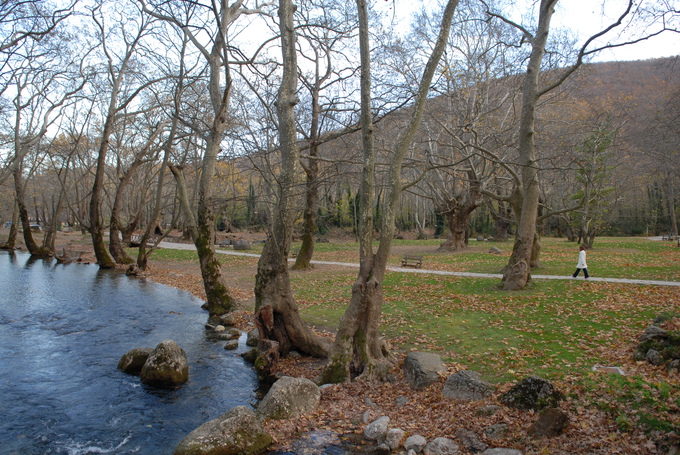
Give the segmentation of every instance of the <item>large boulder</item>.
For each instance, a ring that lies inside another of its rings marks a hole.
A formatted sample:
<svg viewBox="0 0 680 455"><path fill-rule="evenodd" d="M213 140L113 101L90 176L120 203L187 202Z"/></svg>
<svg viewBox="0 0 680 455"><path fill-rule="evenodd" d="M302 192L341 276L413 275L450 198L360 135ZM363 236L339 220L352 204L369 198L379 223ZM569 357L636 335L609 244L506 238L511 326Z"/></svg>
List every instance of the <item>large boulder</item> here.
<svg viewBox="0 0 680 455"><path fill-rule="evenodd" d="M136 348L129 351L122 356L118 363L117 368L128 374L139 375L148 358L153 351L153 348Z"/></svg>
<svg viewBox="0 0 680 455"><path fill-rule="evenodd" d="M424 455L456 455L460 453L459 446L451 439L443 437L438 437L428 443L423 450Z"/></svg>
<svg viewBox="0 0 680 455"><path fill-rule="evenodd" d="M506 406L526 410L540 410L547 407L556 407L560 401L564 399L563 394L559 391L548 381L537 376L531 376L522 380L499 398L499 401Z"/></svg>
<svg viewBox="0 0 680 455"><path fill-rule="evenodd" d="M380 441L384 440L388 430L390 419L390 417L386 416L382 416L376 420L366 426L364 430L364 435L366 439Z"/></svg>
<svg viewBox="0 0 680 455"><path fill-rule="evenodd" d="M252 248L250 243L247 240L243 239L238 239L240 240L236 240L233 244L233 249L237 251L242 251L249 250Z"/></svg>
<svg viewBox="0 0 680 455"><path fill-rule="evenodd" d="M419 454L423 450L427 443L426 438L420 435L413 435L408 437L404 443L404 449L408 452L413 451Z"/></svg>
<svg viewBox="0 0 680 455"><path fill-rule="evenodd" d="M274 383L269 391L262 400L258 406L257 411L258 415L264 418L279 420L296 418L314 411L319 405L321 394L319 387L308 379L304 378L283 377Z"/></svg>
<svg viewBox="0 0 680 455"><path fill-rule="evenodd" d="M472 431L462 428L456 429L455 436L467 450L471 453L478 453L482 452L488 448L488 447L477 434Z"/></svg>
<svg viewBox="0 0 680 455"><path fill-rule="evenodd" d="M539 414L538 420L536 421L528 431L529 436L536 437L551 437L559 435L565 429L569 422L569 417L565 412L558 408L544 408Z"/></svg>
<svg viewBox="0 0 680 455"><path fill-rule="evenodd" d="M142 382L147 385L162 387L172 387L180 385L188 381L189 377L188 364L187 358L185 352L172 340L165 340L157 345L147 359L141 371L140 377Z"/></svg>
<svg viewBox="0 0 680 455"><path fill-rule="evenodd" d="M264 431L254 412L245 406L240 406L232 409L216 419L205 423L194 430L185 437L174 451L174 455L188 455L207 454L234 455L238 454L249 455L255 455L263 452L274 440Z"/></svg>
<svg viewBox="0 0 680 455"><path fill-rule="evenodd" d="M420 352L409 352L404 362L404 368L405 376L408 381L411 388L415 390L421 390L439 380L439 373L445 370L444 364L441 359L437 354Z"/></svg>
<svg viewBox="0 0 680 455"><path fill-rule="evenodd" d="M457 400L466 401L476 401L484 399L488 397L493 393L494 387L481 379L481 375L477 372L470 370L462 370L450 376L446 381L442 392L445 397Z"/></svg>

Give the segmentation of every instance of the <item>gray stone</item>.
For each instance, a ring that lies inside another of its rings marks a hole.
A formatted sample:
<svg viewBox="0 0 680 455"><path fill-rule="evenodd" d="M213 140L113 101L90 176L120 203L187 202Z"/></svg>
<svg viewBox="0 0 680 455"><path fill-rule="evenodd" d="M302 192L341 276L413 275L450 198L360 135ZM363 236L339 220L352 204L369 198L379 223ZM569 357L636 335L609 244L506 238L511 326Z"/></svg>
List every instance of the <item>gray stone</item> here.
<svg viewBox="0 0 680 455"><path fill-rule="evenodd" d="M493 440L503 439L509 431L509 425L504 423L496 423L484 429L484 434L488 439Z"/></svg>
<svg viewBox="0 0 680 455"><path fill-rule="evenodd" d="M661 365L663 363L660 352L654 349L651 349L647 352L646 356L646 360L651 364L657 366Z"/></svg>
<svg viewBox="0 0 680 455"><path fill-rule="evenodd" d="M669 335L667 331L660 327L655 325L653 325L648 327L645 331L640 337L640 341L654 340L658 340L667 339Z"/></svg>
<svg viewBox="0 0 680 455"><path fill-rule="evenodd" d="M551 437L559 435L569 423L568 415L558 408L545 408L540 411L538 419L528 431L528 434L533 437Z"/></svg>
<svg viewBox="0 0 680 455"><path fill-rule="evenodd" d="M317 385L308 379L304 378L283 377L274 383L269 391L258 405L257 414L262 417L276 420L296 418L314 411L319 405L321 394L320 390Z"/></svg>
<svg viewBox="0 0 680 455"><path fill-rule="evenodd" d="M499 248L495 246L491 248L490 247L489 253L491 254L500 255L502 254L502 250Z"/></svg>
<svg viewBox="0 0 680 455"><path fill-rule="evenodd" d="M671 361L668 366L668 372L671 373L676 373L680 372L680 360L676 359L672 361Z"/></svg>
<svg viewBox="0 0 680 455"><path fill-rule="evenodd" d="M233 242L233 249L239 251L243 251L252 249L250 244L247 240L243 239L240 239Z"/></svg>
<svg viewBox="0 0 680 455"><path fill-rule="evenodd" d="M644 350L640 350L639 348L634 352L633 359L633 360L638 361L645 361L646 359L646 353Z"/></svg>
<svg viewBox="0 0 680 455"><path fill-rule="evenodd" d="M394 450L398 449L401 445L402 441L404 440L405 434L404 430L398 428L394 428L388 430L385 436L385 444L391 449L389 450Z"/></svg>
<svg viewBox="0 0 680 455"><path fill-rule="evenodd" d="M376 420L366 426L364 430L364 436L370 440L381 441L384 439L387 432L390 419L388 416L382 416Z"/></svg>
<svg viewBox="0 0 680 455"><path fill-rule="evenodd" d="M215 326L213 330L216 332L224 332L226 331L226 327L220 324L220 325Z"/></svg>
<svg viewBox="0 0 680 455"><path fill-rule="evenodd" d="M514 449L502 448L493 448L485 450L482 454L483 455L523 455L523 452L519 450Z"/></svg>
<svg viewBox="0 0 680 455"><path fill-rule="evenodd" d="M442 392L445 397L457 400L472 401L481 400L488 397L492 394L494 389L492 385L482 380L481 375L477 372L469 370L462 370L452 375L447 378Z"/></svg>
<svg viewBox="0 0 680 455"><path fill-rule="evenodd" d="M219 334L219 338L225 340L235 340L239 339L241 335L241 331L239 329L231 327L232 328L228 328L224 331Z"/></svg>
<svg viewBox="0 0 680 455"><path fill-rule="evenodd" d="M459 446L451 439L442 437L438 437L428 443L423 450L424 455L455 455L460 453Z"/></svg>
<svg viewBox="0 0 680 455"><path fill-rule="evenodd" d="M399 396L395 401L396 406L399 408L403 407L403 406L409 402L408 398L403 396Z"/></svg>
<svg viewBox="0 0 680 455"><path fill-rule="evenodd" d="M472 431L463 428L459 428L455 433L456 437L467 450L472 453L479 453L483 451L488 447L481 439L477 434Z"/></svg>
<svg viewBox="0 0 680 455"><path fill-rule="evenodd" d="M419 454L423 450L427 443L427 440L423 436L417 435L409 436L404 443L405 450L409 451L413 451Z"/></svg>
<svg viewBox="0 0 680 455"><path fill-rule="evenodd" d="M188 363L185 352L172 340L165 340L157 345L147 359L141 371L140 377L142 382L147 385L163 387L173 387L187 382L189 378Z"/></svg>
<svg viewBox="0 0 680 455"><path fill-rule="evenodd" d="M477 410L475 414L480 415L492 416L502 409L500 406L496 405L487 405Z"/></svg>
<svg viewBox="0 0 680 455"><path fill-rule="evenodd" d="M231 340L227 341L224 347L225 350L235 350L238 348L239 344L238 340Z"/></svg>
<svg viewBox="0 0 680 455"><path fill-rule="evenodd" d="M406 378L411 388L415 390L421 390L439 380L439 373L445 371L444 365L441 359L438 355L432 353L416 352L409 352L404 362L404 370Z"/></svg>
<svg viewBox="0 0 680 455"><path fill-rule="evenodd" d="M235 316L231 313L225 313L227 314L220 315L219 318L219 323L222 325L229 327L233 327L235 324Z"/></svg>
<svg viewBox="0 0 680 455"><path fill-rule="evenodd" d="M149 356L153 351L153 348L136 348L129 351L122 356L118 363L117 368L128 374L139 375L145 363Z"/></svg>
<svg viewBox="0 0 680 455"><path fill-rule="evenodd" d="M563 394L556 389L550 382L537 376L531 376L522 380L499 398L500 402L505 405L511 407L524 410L540 410L547 407L556 407L559 402L564 399Z"/></svg>
<svg viewBox="0 0 680 455"><path fill-rule="evenodd" d="M250 347L256 347L258 344L260 338L259 335L259 331L256 327L255 329L250 330L247 335L247 338L246 345Z"/></svg>
<svg viewBox="0 0 680 455"><path fill-rule="evenodd" d="M476 240L479 241L484 241L484 237L481 235L480 235L476 237Z"/></svg>
<svg viewBox="0 0 680 455"><path fill-rule="evenodd" d="M183 455L206 454L210 453L255 455L263 452L273 441L271 437L265 433L253 411L243 405L232 409L218 418L205 423L190 433L183 439L175 450L173 455Z"/></svg>

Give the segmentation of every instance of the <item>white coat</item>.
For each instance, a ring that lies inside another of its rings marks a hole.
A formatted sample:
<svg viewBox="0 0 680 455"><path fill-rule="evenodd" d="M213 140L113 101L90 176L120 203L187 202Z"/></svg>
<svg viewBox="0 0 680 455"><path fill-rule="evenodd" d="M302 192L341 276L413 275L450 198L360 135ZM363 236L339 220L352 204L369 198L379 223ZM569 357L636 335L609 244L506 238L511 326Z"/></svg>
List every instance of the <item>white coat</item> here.
<svg viewBox="0 0 680 455"><path fill-rule="evenodd" d="M586 257L586 251L582 249L579 253L579 257L578 262L576 267L580 269L583 269L587 268Z"/></svg>

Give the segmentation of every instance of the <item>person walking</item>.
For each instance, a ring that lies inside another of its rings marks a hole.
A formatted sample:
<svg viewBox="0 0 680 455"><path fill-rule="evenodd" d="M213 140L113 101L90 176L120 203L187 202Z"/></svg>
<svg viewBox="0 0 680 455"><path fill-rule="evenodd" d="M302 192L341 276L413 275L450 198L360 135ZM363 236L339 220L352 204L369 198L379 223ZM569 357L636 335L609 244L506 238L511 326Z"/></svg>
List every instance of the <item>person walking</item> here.
<svg viewBox="0 0 680 455"><path fill-rule="evenodd" d="M582 269L586 280L589 278L589 274L587 268L585 247L581 245L579 248L579 257L575 272L574 272L573 276L575 279Z"/></svg>

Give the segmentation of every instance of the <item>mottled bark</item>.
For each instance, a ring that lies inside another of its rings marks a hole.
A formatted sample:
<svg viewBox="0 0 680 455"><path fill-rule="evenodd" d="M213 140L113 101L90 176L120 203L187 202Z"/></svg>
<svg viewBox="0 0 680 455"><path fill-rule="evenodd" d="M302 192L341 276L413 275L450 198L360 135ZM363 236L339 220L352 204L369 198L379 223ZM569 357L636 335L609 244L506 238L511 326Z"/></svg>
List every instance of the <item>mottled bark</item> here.
<svg viewBox="0 0 680 455"><path fill-rule="evenodd" d="M23 159L19 159L14 170L15 192L19 218L22 226L24 242L27 249L31 255L36 258L41 258L52 257L54 252L39 245L35 240L31 229L28 210L25 201L25 192L23 176Z"/></svg>
<svg viewBox="0 0 680 455"><path fill-rule="evenodd" d="M521 216L518 220L518 232L511 257L501 283L502 288L506 290L522 290L530 280L531 259L536 231L536 224L540 194L539 190L537 157L535 147L535 120L537 103L540 96L538 87L541 64L544 55L550 27L550 22L557 0L541 0L540 7L538 28L533 38L532 49L524 80L522 91L523 98L519 134L519 161L521 166L522 198Z"/></svg>
<svg viewBox="0 0 680 455"><path fill-rule="evenodd" d="M291 0L279 0L279 27L281 35L283 70L283 74L276 104L281 155L281 171L278 179L277 198L266 243L258 264L255 289L256 303L256 313L265 310L271 313L272 324L261 326L260 338L278 342L278 348L283 356L292 348L317 357L325 357L328 353L329 347L325 340L318 338L301 318L292 294L287 261L292 241L293 225L297 211L296 207L297 193L299 185L299 165L300 151L297 142L294 106L296 105L297 65L293 17L294 7Z"/></svg>
<svg viewBox="0 0 680 455"><path fill-rule="evenodd" d="M126 253L122 237L122 230L123 224L120 218L120 214L122 210L123 201L127 188L131 182L134 172L141 164L141 160L135 160L127 171L123 175L116 190L114 201L111 212L109 243L109 252L117 264L130 264L134 262L133 258Z"/></svg>
<svg viewBox="0 0 680 455"><path fill-rule="evenodd" d="M234 310L237 305L222 277L221 268L216 256L212 241L212 233L210 229L198 225L190 205L185 182L181 170L175 166L168 165L177 183L179 200L186 219L186 227L196 247L199 259L199 264L202 276L209 315L221 315Z"/></svg>
<svg viewBox="0 0 680 455"><path fill-rule="evenodd" d="M470 215L481 204L481 182L475 180L474 174L470 171L468 176L469 182L469 186L466 192L459 197L455 197L447 201L445 207L441 207L440 211L446 218L449 229L449 234L446 242L442 243L439 248L440 251L453 251L466 248L468 246L467 241L467 232Z"/></svg>
<svg viewBox="0 0 680 455"><path fill-rule="evenodd" d="M299 270L311 269L311 261L313 257L315 244L315 237L318 231L317 220L319 203L318 176L318 164L315 158L318 154L318 148L315 144L310 150L310 159L306 169L306 190L305 209L303 215L303 224L302 243L293 268Z"/></svg>

